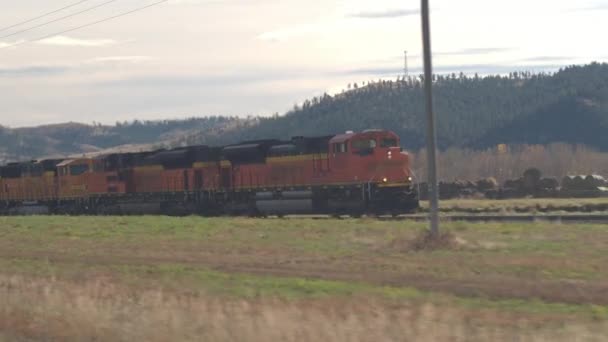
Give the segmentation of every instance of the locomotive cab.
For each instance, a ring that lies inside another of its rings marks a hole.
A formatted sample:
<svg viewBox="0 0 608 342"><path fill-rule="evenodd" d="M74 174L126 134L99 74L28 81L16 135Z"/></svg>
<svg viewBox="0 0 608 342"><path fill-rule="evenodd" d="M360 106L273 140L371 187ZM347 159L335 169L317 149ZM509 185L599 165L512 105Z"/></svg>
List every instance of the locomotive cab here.
<svg viewBox="0 0 608 342"><path fill-rule="evenodd" d="M408 185L412 181L409 163L409 155L401 149L398 136L394 132L383 130L367 130L360 133L349 132L335 137L330 141L331 151L331 168L343 182L376 183L384 186L393 185Z"/></svg>
<svg viewBox="0 0 608 342"><path fill-rule="evenodd" d="M399 137L393 132L385 130L367 130L359 133L351 132L336 136L330 140L330 156L331 183L340 186L338 200L330 200L329 206L337 211L355 211L361 208L377 213L397 213L408 212L418 207L417 195L413 188L409 155L401 150Z"/></svg>

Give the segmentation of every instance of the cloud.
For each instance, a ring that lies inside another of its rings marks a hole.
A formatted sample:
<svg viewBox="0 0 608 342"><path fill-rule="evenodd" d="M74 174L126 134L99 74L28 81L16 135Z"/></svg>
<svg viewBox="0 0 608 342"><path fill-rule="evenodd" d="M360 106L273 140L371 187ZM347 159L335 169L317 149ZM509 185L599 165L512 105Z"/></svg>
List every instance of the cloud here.
<svg viewBox="0 0 608 342"><path fill-rule="evenodd" d="M342 31L350 31L364 28L361 21L349 20L352 19L385 19L396 18L418 14L420 10L414 9L390 9L379 11L364 11L347 14L335 20L330 20L322 22L311 23L281 28L259 34L256 39L265 41L276 42L282 42L295 37L299 37L311 35L327 35Z"/></svg>
<svg viewBox="0 0 608 342"><path fill-rule="evenodd" d="M262 33L255 38L264 41L279 42L284 41L290 38L296 37L325 32L329 31L334 29L334 26L326 23L320 23L316 24L309 24L280 29Z"/></svg>
<svg viewBox="0 0 608 342"><path fill-rule="evenodd" d="M352 18L371 19L377 19L396 18L415 15L417 15L421 12L417 9L387 9L389 10L377 11L364 11L356 13L350 14L346 17Z"/></svg>
<svg viewBox="0 0 608 342"><path fill-rule="evenodd" d="M434 55L439 56L454 56L475 55L480 55L489 54L508 51L512 50L512 48L466 48L466 49L451 51L445 51L433 52Z"/></svg>
<svg viewBox="0 0 608 342"><path fill-rule="evenodd" d="M56 36L49 38L45 39L38 42L38 44L58 46L69 46L92 47L98 47L112 45L119 43L115 40L109 39L81 39L73 38L65 36Z"/></svg>
<svg viewBox="0 0 608 342"><path fill-rule="evenodd" d="M560 61L571 60L577 57L565 56L535 56L537 57L532 57L524 59L521 61L528 62L547 62Z"/></svg>
<svg viewBox="0 0 608 342"><path fill-rule="evenodd" d="M192 4L201 4L209 2L210 1L200 0L171 0L167 3L171 5ZM215 2L217 2L216 0Z"/></svg>
<svg viewBox="0 0 608 342"><path fill-rule="evenodd" d="M12 68L4 68L0 67L0 76L12 76L10 77L19 76L44 76L63 73L67 72L70 68L65 66L55 65L37 65L35 66L31 66Z"/></svg>
<svg viewBox="0 0 608 342"><path fill-rule="evenodd" d="M172 5L227 5L250 6L256 6L260 4L267 3L275 3L281 0L257 0L253 1L231 0L169 0L167 4Z"/></svg>
<svg viewBox="0 0 608 342"><path fill-rule="evenodd" d="M86 62L93 64L137 64L147 62L153 60L153 58L149 56L110 56L106 57L99 57L91 59Z"/></svg>
<svg viewBox="0 0 608 342"><path fill-rule="evenodd" d="M434 73L438 74L455 73L463 72L467 74L477 73L482 74L503 74L515 71L527 70L534 71L541 71L556 70L564 66L557 64L526 65L492 64L460 64L456 65L442 65L434 67ZM363 68L347 70L338 72L341 75L361 75L381 77L403 75L403 69L394 67L376 68ZM422 67L410 68L411 75L421 74L423 71Z"/></svg>
<svg viewBox="0 0 608 342"><path fill-rule="evenodd" d="M17 45L21 44L25 41L21 40L18 40L18 41L7 43L9 42L0 42L0 49L9 48L10 48Z"/></svg>
<svg viewBox="0 0 608 342"><path fill-rule="evenodd" d="M100 57L69 64L46 64L6 67L0 67L0 77L17 77L40 76L62 75L71 72L85 72L109 70L116 67L126 66L129 67L134 64L140 64L154 59L148 56L110 56L108 57Z"/></svg>
<svg viewBox="0 0 608 342"><path fill-rule="evenodd" d="M594 5L585 7L573 8L569 10L569 12L588 11L599 11L608 10L608 4L596 4L598 5Z"/></svg>
<svg viewBox="0 0 608 342"><path fill-rule="evenodd" d="M112 87L121 86L142 88L143 87L190 87L194 89L207 86L214 86L216 87L255 84L300 79L311 76L311 72L307 71L297 71L282 69L263 69L265 70L245 71L241 73L224 73L194 74L186 75L176 74L139 76L103 81L96 83L97 86L104 87Z"/></svg>
<svg viewBox="0 0 608 342"><path fill-rule="evenodd" d="M225 0L172 0L168 1L169 6L170 5L188 5L209 4L213 4L217 3L219 4L224 3L227 1Z"/></svg>

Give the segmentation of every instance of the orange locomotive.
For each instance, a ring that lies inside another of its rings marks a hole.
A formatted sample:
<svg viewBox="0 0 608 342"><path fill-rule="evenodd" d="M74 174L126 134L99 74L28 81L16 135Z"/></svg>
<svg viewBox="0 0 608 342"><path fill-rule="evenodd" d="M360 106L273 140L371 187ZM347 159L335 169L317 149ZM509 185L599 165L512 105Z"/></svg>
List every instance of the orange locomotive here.
<svg viewBox="0 0 608 342"><path fill-rule="evenodd" d="M183 214L281 215L303 213L352 214L396 214L412 211L418 207L418 199L413 187L408 153L402 152L399 139L393 132L382 130L368 130L360 133L348 132L340 135L319 137L295 137L288 141L272 140L251 141L223 147L196 146L151 152L114 154L97 157L10 164L0 168L0 213L132 214L149 213Z"/></svg>

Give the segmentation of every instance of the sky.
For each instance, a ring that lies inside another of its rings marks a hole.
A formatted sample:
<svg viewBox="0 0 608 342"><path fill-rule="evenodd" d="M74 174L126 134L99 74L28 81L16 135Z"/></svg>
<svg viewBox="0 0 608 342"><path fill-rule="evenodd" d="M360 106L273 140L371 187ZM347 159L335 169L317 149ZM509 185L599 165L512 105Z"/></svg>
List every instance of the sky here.
<svg viewBox="0 0 608 342"><path fill-rule="evenodd" d="M87 0L64 10L15 27L11 26L78 2L74 0L0 0L0 125L11 127L31 126L71 121L87 123L97 122L107 124L133 119L152 120L214 115L244 116L281 114L308 98L326 93L337 93L351 83L394 78L404 73L404 50L408 51L409 73L415 75L422 72L419 0L172 0L116 19L66 33L56 34L145 6L159 0ZM608 29L608 0L509 0L430 0L435 73L502 74L512 71L553 71L562 66L608 60L608 47L601 38Z"/></svg>

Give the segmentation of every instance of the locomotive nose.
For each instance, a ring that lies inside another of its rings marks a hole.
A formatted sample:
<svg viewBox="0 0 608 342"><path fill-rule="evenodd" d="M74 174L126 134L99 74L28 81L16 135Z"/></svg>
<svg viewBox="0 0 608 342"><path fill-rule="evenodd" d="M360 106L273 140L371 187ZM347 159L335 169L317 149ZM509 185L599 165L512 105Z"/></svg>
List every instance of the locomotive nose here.
<svg viewBox="0 0 608 342"><path fill-rule="evenodd" d="M388 148L388 150L386 153L386 157L389 159L396 159L401 160L402 158L407 157L407 153L402 152L400 147L390 147L392 148Z"/></svg>

